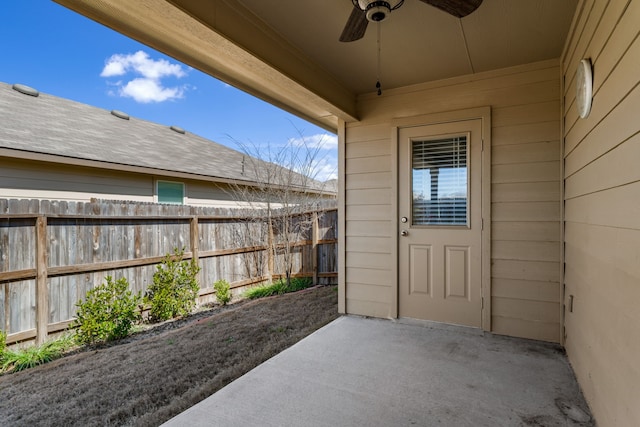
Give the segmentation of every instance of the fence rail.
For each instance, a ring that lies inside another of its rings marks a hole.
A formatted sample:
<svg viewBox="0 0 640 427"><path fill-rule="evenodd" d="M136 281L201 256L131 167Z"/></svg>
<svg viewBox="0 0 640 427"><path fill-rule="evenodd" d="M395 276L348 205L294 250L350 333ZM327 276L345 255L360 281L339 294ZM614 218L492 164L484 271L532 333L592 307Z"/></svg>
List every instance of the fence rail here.
<svg viewBox="0 0 640 427"><path fill-rule="evenodd" d="M239 210L126 202L94 201L90 203L2 199L0 203L0 326L7 334L7 342L12 343L32 339L42 343L48 334L64 330L74 318L76 301L83 299L88 290L103 282L106 276L126 277L133 291L145 293L156 267L169 252L183 248L185 259L196 259L201 269L199 276L201 304L213 300L213 283L220 279L228 280L236 293L243 287L264 281L268 277L281 277L284 273L281 250L283 246L281 230L268 229L266 223L250 220ZM309 227L292 243L294 254L292 276L297 277L311 277L315 283L328 284L337 282L337 212L334 205L317 211L298 214L297 220L309 222ZM274 243L275 252L268 250L268 241Z"/></svg>

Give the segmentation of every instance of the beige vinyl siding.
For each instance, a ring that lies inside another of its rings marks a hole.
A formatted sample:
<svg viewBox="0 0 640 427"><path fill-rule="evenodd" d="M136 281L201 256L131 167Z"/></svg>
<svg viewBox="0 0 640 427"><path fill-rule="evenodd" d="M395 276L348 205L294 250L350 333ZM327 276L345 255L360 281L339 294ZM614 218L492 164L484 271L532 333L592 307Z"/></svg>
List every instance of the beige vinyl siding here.
<svg viewBox="0 0 640 427"><path fill-rule="evenodd" d="M393 267L391 259L393 241L391 237L391 198L393 193L390 166L392 156L388 137L389 129L384 133L385 127L350 129L346 131L350 141L345 148L345 158L346 170L350 172L345 180L346 220L345 244L347 249L345 258L346 270L346 309L348 313L384 317L391 317L389 302L393 299ZM383 137L375 137L382 133Z"/></svg>
<svg viewBox="0 0 640 427"><path fill-rule="evenodd" d="M159 180L185 183L186 203L197 206L238 207L233 189L226 184L161 176L56 163L0 157L0 199L28 199L78 201L88 202L93 198L113 200L123 200L155 203L155 182Z"/></svg>
<svg viewBox="0 0 640 427"><path fill-rule="evenodd" d="M224 184L219 184L215 183L189 180L182 180L186 185L186 203L190 205L201 206L210 206L236 208L240 206L236 200L238 196L231 186Z"/></svg>
<svg viewBox="0 0 640 427"><path fill-rule="evenodd" d="M566 305L573 296L573 310L565 312L566 348L570 361L599 426L623 426L640 425L640 368L637 363L640 353L640 245L640 111L640 23L640 2L621 0L590 0L580 2L573 28L562 59L564 78L564 104L565 264ZM575 102L575 74L578 62L583 58L590 58L593 64L594 76L594 95L591 113L585 120L578 117Z"/></svg>
<svg viewBox="0 0 640 427"><path fill-rule="evenodd" d="M560 69L558 59L387 91L384 96L366 95L359 99L360 122L346 124L345 168L346 266L346 312L356 314L383 317L397 316L395 265L396 231L394 227L396 189L392 188L395 170L391 130L393 120L422 115L489 106L492 114L492 275L491 316L492 330L497 333L558 342L561 338L560 235Z"/></svg>
<svg viewBox="0 0 640 427"><path fill-rule="evenodd" d="M154 182L152 177L138 174L105 170L61 164L0 157L0 198L19 198L61 200L74 201L88 201L92 198L115 199L121 199L146 202L153 202Z"/></svg>

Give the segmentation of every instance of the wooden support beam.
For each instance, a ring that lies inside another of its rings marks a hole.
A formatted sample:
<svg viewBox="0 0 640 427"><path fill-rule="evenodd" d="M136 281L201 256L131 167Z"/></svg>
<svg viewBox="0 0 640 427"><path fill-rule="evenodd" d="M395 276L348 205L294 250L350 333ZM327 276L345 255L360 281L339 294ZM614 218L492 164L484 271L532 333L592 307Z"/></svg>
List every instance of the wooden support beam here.
<svg viewBox="0 0 640 427"><path fill-rule="evenodd" d="M268 241L267 245L268 249L267 258L267 270L268 268L267 275L268 281L272 281L274 273L274 260L275 256L274 245L274 234L273 227L271 219L269 219L268 224Z"/></svg>
<svg viewBox="0 0 640 427"><path fill-rule="evenodd" d="M44 215L37 218L35 227L36 243L36 336L36 344L41 344L45 342L48 334L47 325L48 327L48 301L47 270L47 240L46 236L47 230L47 219Z"/></svg>
<svg viewBox="0 0 640 427"><path fill-rule="evenodd" d="M318 213L314 212L312 215L312 261L313 283L314 286L318 284L318 248L319 226Z"/></svg>
<svg viewBox="0 0 640 427"><path fill-rule="evenodd" d="M6 344L12 344L32 339L36 337L36 329L30 329L26 330L16 333L8 334L6 338Z"/></svg>
<svg viewBox="0 0 640 427"><path fill-rule="evenodd" d="M199 266L199 236L198 217L192 217L190 223L190 247L192 256L192 260ZM197 281L200 285L202 283L202 279L201 268L197 275Z"/></svg>
<svg viewBox="0 0 640 427"><path fill-rule="evenodd" d="M35 279L37 275L36 268L31 268L29 269L18 270L12 271L0 272L0 283L5 282L11 282L15 281Z"/></svg>
<svg viewBox="0 0 640 427"><path fill-rule="evenodd" d="M99 271L111 270L157 264L162 262L166 256L156 256L154 257L149 257L118 261L112 261L95 263L79 264L66 266L48 267L48 273L49 277L89 273ZM183 259L187 260L192 258L191 252L187 252L183 254ZM178 257L172 256L173 260Z"/></svg>

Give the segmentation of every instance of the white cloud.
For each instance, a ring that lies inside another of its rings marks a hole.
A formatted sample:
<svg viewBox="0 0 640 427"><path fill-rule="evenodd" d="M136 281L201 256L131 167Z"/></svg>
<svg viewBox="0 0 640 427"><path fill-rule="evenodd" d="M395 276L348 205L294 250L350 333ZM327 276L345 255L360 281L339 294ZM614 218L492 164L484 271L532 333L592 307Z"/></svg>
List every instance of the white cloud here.
<svg viewBox="0 0 640 427"><path fill-rule="evenodd" d="M101 73L101 77L109 77L123 75L129 72L133 72L150 79L159 79L166 76L183 77L187 75L180 64L173 64L164 59L154 60L144 51L139 51L133 54L113 54L107 61Z"/></svg>
<svg viewBox="0 0 640 427"><path fill-rule="evenodd" d="M329 134L325 133L326 134L319 134L313 135L308 137L304 136L297 138L291 138L287 141L292 145L298 147L303 147L305 146L310 149L314 149L316 148L324 150L332 150L337 149L338 145L338 139L336 135Z"/></svg>
<svg viewBox="0 0 640 427"><path fill-rule="evenodd" d="M326 155L321 157L310 159L309 162L291 167L291 165L280 164L286 168L290 168L295 171L321 182L332 179L337 179L338 174L337 159L336 155Z"/></svg>
<svg viewBox="0 0 640 427"><path fill-rule="evenodd" d="M338 174L337 161L337 155L338 139L336 135L324 133L310 136L303 136L296 138L289 138L288 145L292 147L296 147L300 149L304 152L308 151L312 158L310 165L305 165L306 173L310 175L315 179L319 181L325 181L331 179L336 179Z"/></svg>
<svg viewBox="0 0 640 427"><path fill-rule="evenodd" d="M130 97L140 103L161 102L171 99L182 98L185 89L181 87L167 88L161 86L158 81L145 78L136 78L120 88L120 92L121 96Z"/></svg>
<svg viewBox="0 0 640 427"><path fill-rule="evenodd" d="M126 72L126 66L122 61L118 61L115 57L119 55L114 55L109 59L100 75L102 77L108 77L124 75Z"/></svg>
<svg viewBox="0 0 640 427"><path fill-rule="evenodd" d="M118 76L126 76L131 74L130 78L113 82L106 82L110 85L117 86L118 91L108 91L123 97L129 97L140 103L160 102L183 97L187 87L186 85L170 87L166 87L161 80L165 78L181 78L187 75L182 65L170 62L164 59L154 60L145 52L139 51L133 54L113 54L106 62L100 76L106 78Z"/></svg>
<svg viewBox="0 0 640 427"><path fill-rule="evenodd" d="M315 173L315 179L319 181L326 181L332 179L337 179L338 176L337 163L336 159L332 157L326 157L321 159L313 164L313 169Z"/></svg>

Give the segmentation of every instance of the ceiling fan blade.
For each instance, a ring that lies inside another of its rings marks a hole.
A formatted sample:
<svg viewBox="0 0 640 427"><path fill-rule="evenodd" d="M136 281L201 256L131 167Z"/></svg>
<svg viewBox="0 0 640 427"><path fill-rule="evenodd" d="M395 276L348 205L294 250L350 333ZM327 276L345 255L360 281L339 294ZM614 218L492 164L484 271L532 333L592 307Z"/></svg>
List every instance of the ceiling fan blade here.
<svg viewBox="0 0 640 427"><path fill-rule="evenodd" d="M368 23L366 16L366 12L361 10L354 6L341 35L339 40L342 42L350 42L355 41L361 39L364 35L366 31Z"/></svg>
<svg viewBox="0 0 640 427"><path fill-rule="evenodd" d="M466 16L475 11L481 4L483 0L420 0L423 2L435 7L456 17L461 18Z"/></svg>

